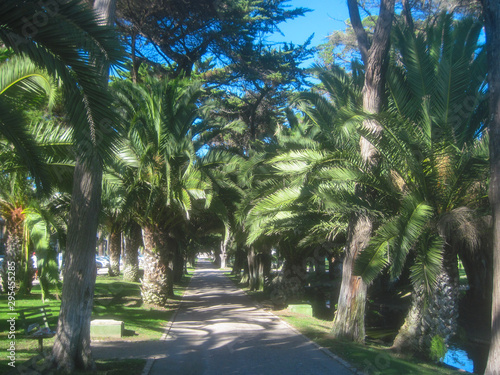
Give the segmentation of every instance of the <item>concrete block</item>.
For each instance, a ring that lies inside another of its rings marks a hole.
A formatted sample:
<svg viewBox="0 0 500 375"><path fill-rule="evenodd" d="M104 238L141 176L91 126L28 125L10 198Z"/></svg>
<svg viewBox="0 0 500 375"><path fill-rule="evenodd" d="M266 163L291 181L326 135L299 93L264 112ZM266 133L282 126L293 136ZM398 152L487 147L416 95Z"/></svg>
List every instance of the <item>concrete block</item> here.
<svg viewBox="0 0 500 375"><path fill-rule="evenodd" d="M96 319L91 321L91 328L90 332L91 338L100 337L105 337L120 338L123 336L124 326L124 322L115 320Z"/></svg>
<svg viewBox="0 0 500 375"><path fill-rule="evenodd" d="M312 306L308 304L292 304L288 305L288 310L292 312L301 314L309 316L313 316L312 310Z"/></svg>

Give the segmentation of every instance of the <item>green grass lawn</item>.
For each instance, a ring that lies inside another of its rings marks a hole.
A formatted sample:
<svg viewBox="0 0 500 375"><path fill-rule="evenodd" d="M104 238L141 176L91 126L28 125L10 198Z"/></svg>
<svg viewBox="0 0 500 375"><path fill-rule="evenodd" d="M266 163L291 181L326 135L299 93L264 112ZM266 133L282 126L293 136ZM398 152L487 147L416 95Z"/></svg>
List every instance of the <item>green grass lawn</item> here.
<svg viewBox="0 0 500 375"><path fill-rule="evenodd" d="M103 275L97 276L92 319L111 319L123 321L125 325L125 335L122 340L132 341L159 340L163 333L165 327L177 308L191 277L193 269L188 269L190 274L185 276L182 281L174 286L174 292L176 297L170 300L168 305L162 308L147 306L142 303L140 292L140 283L124 282L122 276L114 277ZM12 369L8 364L7 351L11 340L8 339L9 329L8 319L15 315L9 314L6 294L0 294L0 373L6 373ZM40 287L35 285L30 296L16 296L16 311L29 307L49 305L53 316L49 318L50 328L55 329L60 308L60 300L55 296L52 300L42 303L41 298ZM38 341L24 338L20 322L16 320L16 335L15 339L16 355L16 365L18 366L32 358L37 356ZM105 374L140 374L145 364L145 360L133 361L127 364L127 360L122 368L122 361L97 361L98 373ZM44 353L50 353L54 339L44 339ZM121 372L115 371L120 368Z"/></svg>
<svg viewBox="0 0 500 375"><path fill-rule="evenodd" d="M402 356L399 356L390 351L388 347L378 343L369 341L364 345L357 344L350 342L340 341L329 337L333 322L320 320L316 318L293 313L285 309L273 312L294 327L303 334L348 362L359 370L361 370L368 374L398 375L402 374L415 375L435 375L460 374L460 372L446 367L418 360L419 359Z"/></svg>

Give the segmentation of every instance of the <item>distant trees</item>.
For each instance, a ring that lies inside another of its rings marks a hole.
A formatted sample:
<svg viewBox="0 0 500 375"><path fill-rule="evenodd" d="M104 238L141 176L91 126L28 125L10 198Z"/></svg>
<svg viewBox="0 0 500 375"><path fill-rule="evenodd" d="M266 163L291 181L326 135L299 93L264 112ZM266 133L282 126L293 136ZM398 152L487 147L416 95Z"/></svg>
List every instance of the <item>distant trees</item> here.
<svg viewBox="0 0 500 375"><path fill-rule="evenodd" d="M72 22L62 19L49 22L50 26L58 29L50 32L50 42L59 46L54 52L59 52L61 57L71 55L71 61L59 61L62 82L72 82L71 90L63 93L68 96L66 108L74 129L76 159L67 232L68 232L63 276L65 284L72 287L63 288L61 307L56 337L51 358L59 370L71 374L75 368L95 369L90 347L90 322L93 300L96 270L95 259L96 239L101 200L103 164L113 152L117 134L113 127L116 118L111 108L111 97L107 89L110 64L116 63L122 58L122 50L113 31L114 8L115 0L96 0L94 4L95 13L83 4L76 2L65 3L53 17L65 17ZM69 35L75 35L77 39L71 45L65 38ZM53 37L58 34L62 40ZM77 81L69 80L76 76ZM68 13L64 13L61 9L66 9ZM64 31L64 25L70 29Z"/></svg>
<svg viewBox="0 0 500 375"><path fill-rule="evenodd" d="M135 53L143 53L140 57L132 54L132 64L136 70L141 61L151 56L144 56L145 52L134 48L138 40L146 43L153 47L159 56L155 61L168 64L170 68L170 74L178 75L183 74L189 76L194 72L195 65L203 62L211 56L216 59L218 65L248 65L245 57L253 54L252 50L262 44L265 35L279 30L279 23L301 16L308 10L304 8L288 8L285 1L254 0L250 1L202 1L190 0L181 2L169 0L152 0L146 1L118 0L117 24L124 30Z"/></svg>

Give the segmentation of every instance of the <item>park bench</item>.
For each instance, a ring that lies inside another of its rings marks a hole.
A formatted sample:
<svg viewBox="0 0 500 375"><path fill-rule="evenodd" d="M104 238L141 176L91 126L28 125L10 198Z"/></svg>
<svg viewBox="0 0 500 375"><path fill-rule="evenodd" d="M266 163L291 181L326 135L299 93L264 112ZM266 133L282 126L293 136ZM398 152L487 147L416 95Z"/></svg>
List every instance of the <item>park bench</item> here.
<svg viewBox="0 0 500 375"><path fill-rule="evenodd" d="M23 328L24 328L25 338L30 339L37 339L39 346L39 352L43 353L43 339L51 338L55 336L55 332L52 331L48 323L48 318L52 316L51 311L48 305L26 308L18 311Z"/></svg>

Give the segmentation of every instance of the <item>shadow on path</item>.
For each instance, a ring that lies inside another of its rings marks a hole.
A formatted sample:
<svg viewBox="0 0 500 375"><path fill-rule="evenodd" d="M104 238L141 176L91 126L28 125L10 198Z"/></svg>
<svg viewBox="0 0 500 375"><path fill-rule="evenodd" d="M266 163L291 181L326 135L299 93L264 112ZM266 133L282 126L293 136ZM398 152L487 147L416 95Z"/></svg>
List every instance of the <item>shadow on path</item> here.
<svg viewBox="0 0 500 375"><path fill-rule="evenodd" d="M173 374L178 375L228 375L232 374L251 375L265 375L276 374L299 375L353 374L349 370L326 354L310 341L290 328L276 316L260 308L242 291L235 286L220 270L212 269L210 264L200 262L182 302L179 310L165 340L152 342L121 343L123 355L136 347L126 358L156 358L149 373L155 375ZM99 353L104 354L107 343L98 343L94 356L99 359ZM122 344L131 344L129 350ZM108 345L116 346L116 342Z"/></svg>

